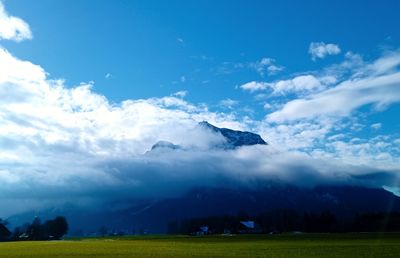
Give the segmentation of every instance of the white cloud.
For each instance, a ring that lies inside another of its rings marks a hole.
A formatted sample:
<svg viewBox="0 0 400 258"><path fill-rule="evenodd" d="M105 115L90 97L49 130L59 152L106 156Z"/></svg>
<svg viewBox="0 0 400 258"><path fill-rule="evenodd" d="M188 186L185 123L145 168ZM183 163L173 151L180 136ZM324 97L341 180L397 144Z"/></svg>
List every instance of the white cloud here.
<svg viewBox="0 0 400 258"><path fill-rule="evenodd" d="M31 82L35 83L43 81L45 79L46 75L43 69L39 66L33 64L29 62L19 60L10 55L6 50L0 47L0 71L1 69L0 78L0 83L4 83L7 82L15 84L23 83L24 86L27 83Z"/></svg>
<svg viewBox="0 0 400 258"><path fill-rule="evenodd" d="M0 0L0 39L13 40L18 42L27 39L32 39L33 36L29 26L25 21L19 18L14 16L10 16L6 11L2 2Z"/></svg>
<svg viewBox="0 0 400 258"><path fill-rule="evenodd" d="M263 59L257 61L251 62L223 62L220 66L216 68L216 73L220 75L223 74L231 74L239 70L248 69L256 71L262 78L266 75L274 75L284 70L286 68L283 66L277 65L275 59L271 58L261 58Z"/></svg>
<svg viewBox="0 0 400 258"><path fill-rule="evenodd" d="M287 102L282 109L271 114L267 117L271 121L276 121L293 120L305 118L313 118L317 116L347 116L354 110L368 104L374 104L376 108L383 108L392 103L400 101L400 89L398 86L400 82L400 73L388 75L382 76L375 78L367 78L359 80L355 80L345 81L336 87L303 99L297 99Z"/></svg>
<svg viewBox="0 0 400 258"><path fill-rule="evenodd" d="M372 74L373 76L385 74L395 72L397 67L398 69L400 65L400 50L396 51L387 53L385 57L377 59L377 60L368 66L365 72L365 74L373 73Z"/></svg>
<svg viewBox="0 0 400 258"><path fill-rule="evenodd" d="M359 166L373 166L378 167L383 170L391 170L389 169L398 170L399 168L397 164L400 160L399 156L393 156L391 153L395 152L396 146L391 136L379 135L370 139L362 139L356 138L347 142L342 140L336 140L326 143L327 147L329 151L325 151L325 155L339 160L345 164L351 164Z"/></svg>
<svg viewBox="0 0 400 258"><path fill-rule="evenodd" d="M278 95L290 93L300 94L318 91L324 88L324 86L319 79L312 75L300 75L288 80L281 80L273 82L257 82L253 81L248 83L246 83L240 86L243 90L252 92L265 90L270 89L272 90L272 94ZM331 83L335 79L327 76L321 79L326 83Z"/></svg>
<svg viewBox="0 0 400 258"><path fill-rule="evenodd" d="M263 107L265 110L269 110L273 108L273 106L271 104L267 103L266 102L263 106Z"/></svg>
<svg viewBox="0 0 400 258"><path fill-rule="evenodd" d="M368 124L368 120L365 112L359 113L359 108L370 104L376 111L381 111L391 104L400 102L400 73L399 69L400 51L387 53L374 61L368 63L361 59L359 55L349 54L344 62L338 65L322 70L318 79L323 86L317 94L314 89L295 99L285 99L281 96L269 96L270 102L278 101L281 105L266 104L265 108L272 113L267 115L265 120L258 124L258 129L271 145L291 152L298 151L307 153L314 158L330 159L342 164L373 167L377 170L399 170L400 149L394 136L381 136L370 139L365 139L354 137L359 131L369 127L377 130L382 127L382 123ZM264 89L273 88L274 84L268 83ZM270 107L274 107L273 112Z"/></svg>
<svg viewBox="0 0 400 258"><path fill-rule="evenodd" d="M296 150L304 148L313 148L316 141L323 139L329 133L333 126L332 121L317 121L319 122L312 121L299 122L295 124L287 124L283 123L278 125L271 125L267 123L262 124L260 129L261 133L267 137L272 146L278 146L282 149L290 150Z"/></svg>
<svg viewBox="0 0 400 258"><path fill-rule="evenodd" d="M113 77L113 75L111 73L107 73L105 76L106 79L109 79Z"/></svg>
<svg viewBox="0 0 400 258"><path fill-rule="evenodd" d="M184 90L183 91L179 91L173 94L173 96L180 97L178 98L183 98L187 96L188 95L188 91Z"/></svg>
<svg viewBox="0 0 400 258"><path fill-rule="evenodd" d="M380 123L375 123L370 126L373 130L374 129L377 130L381 128L382 126L382 124Z"/></svg>
<svg viewBox="0 0 400 258"><path fill-rule="evenodd" d="M238 102L240 101L229 99L231 98L227 98L227 99L222 100L218 103L222 106L228 108L232 108L240 103Z"/></svg>
<svg viewBox="0 0 400 258"><path fill-rule="evenodd" d="M365 71L361 72L365 76L359 76L343 81L336 86L328 89L319 93L302 98L289 101L279 110L269 115L267 120L276 122L280 121L291 120L306 119L324 116L347 116L353 111L361 107L372 103L377 110L382 109L391 104L400 101L400 71L392 71L397 63L394 59L400 61L400 52L390 54L378 59L369 66L366 66ZM374 71L379 71L379 73L374 73Z"/></svg>
<svg viewBox="0 0 400 258"><path fill-rule="evenodd" d="M264 77L266 75L264 74L273 75L284 70L284 68L283 66L279 66L275 64L275 60L271 58L262 58L260 61L249 63L249 67L255 69L260 76Z"/></svg>
<svg viewBox="0 0 400 258"><path fill-rule="evenodd" d="M264 82L260 82L253 81L246 83L240 86L241 89L252 92L263 90L264 90L270 87L270 84Z"/></svg>
<svg viewBox="0 0 400 258"><path fill-rule="evenodd" d="M301 92L314 91L322 88L322 84L320 82L315 76L311 75L302 75L294 78L290 80L285 80L279 81L271 85L275 94L279 94L293 92Z"/></svg>
<svg viewBox="0 0 400 258"><path fill-rule="evenodd" d="M328 55L336 55L340 53L342 51L341 50L338 45L334 44L327 44L323 42L311 42L309 48L309 53L314 61L315 60L318 58L322 59L326 57Z"/></svg>

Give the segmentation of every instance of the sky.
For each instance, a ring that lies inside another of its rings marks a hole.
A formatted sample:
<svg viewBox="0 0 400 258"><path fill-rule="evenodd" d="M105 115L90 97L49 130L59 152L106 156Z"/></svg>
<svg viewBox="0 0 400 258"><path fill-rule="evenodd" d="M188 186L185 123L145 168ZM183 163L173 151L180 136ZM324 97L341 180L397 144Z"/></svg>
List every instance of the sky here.
<svg viewBox="0 0 400 258"><path fill-rule="evenodd" d="M178 194L198 185L225 187L239 184L251 187L261 180L278 179L301 185L312 185L324 183L357 184L385 188L399 195L400 151L400 34L399 1L365 1L361 2L314 1L99 1L3 0L0 4L0 179L4 185L0 191L0 203L11 208L0 216L6 216L29 209L70 202L93 205L118 199L153 198ZM204 119L217 126L259 133L270 145L245 147L234 150L216 150L211 147L222 138L195 125ZM174 152L149 152L153 143L165 139L185 148Z"/></svg>

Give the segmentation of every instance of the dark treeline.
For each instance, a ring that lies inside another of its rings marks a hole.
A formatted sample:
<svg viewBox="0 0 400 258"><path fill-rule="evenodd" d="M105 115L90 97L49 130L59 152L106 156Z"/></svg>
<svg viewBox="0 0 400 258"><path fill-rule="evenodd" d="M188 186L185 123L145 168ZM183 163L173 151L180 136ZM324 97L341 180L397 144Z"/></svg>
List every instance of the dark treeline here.
<svg viewBox="0 0 400 258"><path fill-rule="evenodd" d="M7 222L0 219L0 241L13 241L36 240L58 240L62 238L68 231L68 224L66 218L61 216L59 216L52 220L48 220L42 223L40 219L36 217L32 222L23 225L15 228L12 233L7 227Z"/></svg>
<svg viewBox="0 0 400 258"><path fill-rule="evenodd" d="M202 227L207 226L210 234L235 233L253 233L302 232L396 232L400 232L400 213L396 212L386 213L374 213L356 214L350 218L337 218L337 216L328 210L317 213L310 213L308 212L302 213L292 210L275 210L252 216L241 214L234 216L215 216L204 218L196 218L179 221L171 221L168 225L168 234L192 234L198 231ZM251 230L244 230L241 221L254 221L255 227Z"/></svg>

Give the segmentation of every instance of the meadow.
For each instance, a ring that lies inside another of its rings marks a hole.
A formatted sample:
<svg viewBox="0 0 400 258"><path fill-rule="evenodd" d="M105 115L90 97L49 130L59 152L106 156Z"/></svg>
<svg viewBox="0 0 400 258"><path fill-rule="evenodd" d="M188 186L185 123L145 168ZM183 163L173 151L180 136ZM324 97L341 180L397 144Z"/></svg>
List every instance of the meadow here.
<svg viewBox="0 0 400 258"><path fill-rule="evenodd" d="M380 234L361 233L357 234L292 234L268 235L211 236L192 237L188 236L157 236L125 237L79 238L57 241L46 241L6 242L0 243L0 257L144 257L268 257L378 257L399 257L400 249L400 234Z"/></svg>

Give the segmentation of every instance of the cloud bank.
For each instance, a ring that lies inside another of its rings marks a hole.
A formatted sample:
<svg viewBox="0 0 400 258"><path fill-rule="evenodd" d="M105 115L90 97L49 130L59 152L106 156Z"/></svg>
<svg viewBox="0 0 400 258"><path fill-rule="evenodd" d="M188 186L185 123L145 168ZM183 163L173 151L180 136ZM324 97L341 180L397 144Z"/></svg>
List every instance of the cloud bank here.
<svg viewBox="0 0 400 258"><path fill-rule="evenodd" d="M310 186L321 183L364 183L353 176L380 171L378 167L370 164L356 166L346 162L338 164L333 157L319 153L311 154L279 147L279 145L242 147L236 150L219 150L212 147L224 140L221 136L197 127L197 122L206 120L218 126L244 130L256 125L267 141L280 139L273 130L284 130L283 125L271 128L266 122L247 121L228 113L211 112L203 105L192 104L182 99L182 95L124 101L120 103L110 103L107 98L94 92L92 83L83 83L74 87L66 87L62 80L48 79L44 69L37 65L17 59L5 50L0 49L0 65L3 69L0 78L0 177L2 182L0 205L10 207L2 216L30 209L71 202L88 206L119 200L129 200L140 198L159 198L181 194L195 186L238 186L249 187L264 180L278 180L305 186ZM160 140L166 140L185 147L179 150L150 150L152 145ZM297 124L299 131L306 132L313 126ZM392 78L385 75L377 81L386 83ZM388 167L384 170L394 172L397 167ZM288 108L284 107L280 112L285 113ZM285 130L294 130L288 126ZM340 146L340 140L334 143ZM292 132L285 132L288 137ZM357 91L357 86L351 86Z"/></svg>

